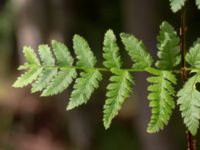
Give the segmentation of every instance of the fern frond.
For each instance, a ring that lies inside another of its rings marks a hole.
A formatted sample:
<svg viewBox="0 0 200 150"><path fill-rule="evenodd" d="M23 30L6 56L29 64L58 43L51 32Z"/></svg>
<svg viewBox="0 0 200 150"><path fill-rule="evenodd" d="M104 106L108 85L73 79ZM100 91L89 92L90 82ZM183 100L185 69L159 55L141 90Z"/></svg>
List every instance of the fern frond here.
<svg viewBox="0 0 200 150"><path fill-rule="evenodd" d="M192 68L196 68L200 69L200 42L198 39L193 45L193 47L191 47L188 53L187 53L185 58L188 64L190 64Z"/></svg>
<svg viewBox="0 0 200 150"><path fill-rule="evenodd" d="M103 80L102 79L102 76L100 72L96 69L94 70L89 70L85 72L81 72L80 75L80 76L77 80L76 78L75 84L73 88L72 94L71 94L69 103L67 107L67 110L70 110L81 105L85 103L86 104L91 96L91 95L94 91L96 89L99 87L99 81Z"/></svg>
<svg viewBox="0 0 200 150"><path fill-rule="evenodd" d="M172 10L174 13L180 10L185 4L186 0L168 0L170 1L170 5Z"/></svg>
<svg viewBox="0 0 200 150"><path fill-rule="evenodd" d="M42 93L41 96L49 96L58 94L64 91L72 82L75 77L76 79L77 74L75 69L71 68L73 69L61 69L50 83L47 87Z"/></svg>
<svg viewBox="0 0 200 150"><path fill-rule="evenodd" d="M199 10L200 8L200 0L196 0L196 4L198 8Z"/></svg>
<svg viewBox="0 0 200 150"><path fill-rule="evenodd" d="M192 134L192 135L196 135L199 127L200 113L200 93L197 89L196 87L197 83L200 83L200 72L198 72L198 73L189 79L185 84L183 88L179 91L177 95L178 97L178 103L180 106L180 110L185 124L188 129Z"/></svg>
<svg viewBox="0 0 200 150"><path fill-rule="evenodd" d="M106 96L107 98L104 107L104 112L103 110L104 115L103 120L105 128L108 129L110 125L112 120L118 113L122 106L122 105L127 97L129 97L131 90L132 92L132 87L133 81L131 76L129 72L124 70L114 69L112 69L112 72L115 74L109 79L111 83L107 86L107 91Z"/></svg>
<svg viewBox="0 0 200 150"><path fill-rule="evenodd" d="M176 77L169 71L162 71L151 68L150 67L147 71L153 75L147 79L147 81L152 84L148 87L148 91L151 93L148 96L148 98L150 102L151 111L152 115L150 121L148 125L147 132L152 133L158 132L159 130L164 128L164 126L168 124L170 118L172 113L172 109L174 109L175 105L173 98L175 92L174 88L172 84L176 84Z"/></svg>
<svg viewBox="0 0 200 150"><path fill-rule="evenodd" d="M94 55L89 46L89 45L85 39L79 35L75 35L73 39L73 46L76 56L78 60L77 62L77 66L81 67L85 67L92 68L94 67L96 63L96 59Z"/></svg>
<svg viewBox="0 0 200 150"><path fill-rule="evenodd" d="M128 53L132 60L135 64L133 64L133 68L136 69L144 70L146 68L151 66L153 62L152 58L151 58L150 54L148 54L144 45L143 42L138 40L137 38L132 35L124 33L121 33L120 36L123 43L125 47L125 48L128 52Z"/></svg>
<svg viewBox="0 0 200 150"><path fill-rule="evenodd" d="M115 68L120 68L121 66L121 59L119 53L119 48L116 42L116 37L113 31L112 30L108 30L105 35L104 39L104 43L103 52L104 50L103 56L105 60L103 63L105 67L110 68L108 69Z"/></svg>
<svg viewBox="0 0 200 150"><path fill-rule="evenodd" d="M158 55L159 59L156 63L156 66L160 69L166 70L170 70L174 68L173 67L177 66L180 62L180 54L179 41L180 41L176 31L175 30L169 23L164 21L161 25L160 28L160 32L158 37L157 38L158 43L157 47L159 50Z"/></svg>

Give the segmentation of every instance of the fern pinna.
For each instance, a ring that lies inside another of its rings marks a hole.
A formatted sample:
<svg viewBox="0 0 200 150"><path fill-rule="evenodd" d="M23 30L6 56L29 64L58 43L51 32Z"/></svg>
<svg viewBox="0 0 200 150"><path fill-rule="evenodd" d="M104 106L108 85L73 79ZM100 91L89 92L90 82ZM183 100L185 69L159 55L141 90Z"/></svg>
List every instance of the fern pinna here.
<svg viewBox="0 0 200 150"><path fill-rule="evenodd" d="M103 108L103 122L106 129L109 128L113 119L119 112L124 102L130 95L133 89L134 81L132 73L137 72L147 72L151 75L146 79L150 84L148 88L149 93L148 97L152 115L146 131L153 134L164 128L168 123L176 104L180 106L180 110L185 124L189 131L195 136L199 127L200 113L200 93L197 89L196 85L200 82L200 41L199 39L195 42L186 55L185 59L189 67L185 69L191 72L191 76L182 88L177 93L175 87L177 80L177 76L181 71L177 70L177 66L179 66L181 61L180 48L180 40L175 28L165 21L160 26L160 31L157 37L157 47L158 51L157 55L158 59L154 64L154 62L143 42L131 34L123 33L120 34L121 41L125 48L133 63L132 68L124 68L116 36L112 30L108 30L105 34L103 45L103 67L96 67L97 60L92 51L89 45L85 39L79 35L74 35L73 42L73 47L76 57L76 63L69 50L63 43L53 40L51 44L51 48L47 45L40 45L38 50L40 59L38 57L31 47L24 47L23 51L26 62L25 64L20 66L18 70L25 70L25 73L21 75L13 85L12 87L21 88L30 84L32 85L31 93L41 91L41 96L49 96L58 94L64 91L75 80L67 108L65 109L70 110L88 102L91 96L98 87L103 77L102 73L106 71L111 73L110 82L106 88L106 99ZM186 0L170 0L171 9L176 12L184 6ZM200 9L200 1L196 0L196 4ZM176 97L179 100L175 101Z"/></svg>

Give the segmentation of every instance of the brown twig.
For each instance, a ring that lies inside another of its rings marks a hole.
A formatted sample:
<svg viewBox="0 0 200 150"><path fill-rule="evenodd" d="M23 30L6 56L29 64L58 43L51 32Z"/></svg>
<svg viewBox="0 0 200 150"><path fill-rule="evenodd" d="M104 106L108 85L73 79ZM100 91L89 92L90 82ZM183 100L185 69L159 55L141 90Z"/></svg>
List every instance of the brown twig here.
<svg viewBox="0 0 200 150"><path fill-rule="evenodd" d="M181 21L180 34L181 44L180 42L181 56L181 77L183 84L184 84L187 79L187 73L185 60L186 48L186 33L187 29L186 22L186 11L184 6L181 11ZM196 150L195 140L193 138L192 134L187 129L186 134L187 134L188 150Z"/></svg>

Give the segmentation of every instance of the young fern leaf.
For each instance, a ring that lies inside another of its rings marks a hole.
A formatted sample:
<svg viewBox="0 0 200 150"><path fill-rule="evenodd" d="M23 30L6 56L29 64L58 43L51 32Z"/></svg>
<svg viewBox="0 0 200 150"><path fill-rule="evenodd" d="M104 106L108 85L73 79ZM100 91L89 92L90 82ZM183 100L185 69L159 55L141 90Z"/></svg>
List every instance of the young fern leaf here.
<svg viewBox="0 0 200 150"><path fill-rule="evenodd" d="M129 72L124 70L118 69L113 69L115 68L111 69L114 75L109 79L111 83L107 86L107 91L106 96L107 98L104 107L104 112L103 110L104 115L103 120L105 128L108 129L110 126L112 120L118 113L122 106L122 105L127 97L129 97L131 90L132 92L132 87L133 81L131 76Z"/></svg>
<svg viewBox="0 0 200 150"><path fill-rule="evenodd" d="M146 70L154 76L149 77L147 80L147 81L152 84L148 87L148 91L151 93L148 96L148 98L150 102L151 111L152 115L150 121L148 125L147 132L152 133L158 132L159 130L164 128L164 126L168 124L170 118L172 113L172 109L174 109L175 105L173 98L175 91L173 85L174 84L176 84L176 77L169 71L164 71L158 70L151 68L149 68Z"/></svg>
<svg viewBox="0 0 200 150"><path fill-rule="evenodd" d="M42 93L42 96L46 96L55 95L64 91L72 82L75 77L76 79L77 74L75 69L74 68L70 68L73 65L74 60L71 55L68 49L65 45L61 43L56 41L52 41L53 52L54 52L57 62L57 63L60 68L60 70L55 77L50 83L47 87ZM68 68L66 67L70 67Z"/></svg>
<svg viewBox="0 0 200 150"><path fill-rule="evenodd" d="M113 31L112 30L108 30L105 35L104 39L104 43L103 52L104 50L103 56L105 60L103 63L105 67L110 69L113 68L120 68L121 66L121 59L119 53L119 48L116 42L116 37Z"/></svg>
<svg viewBox="0 0 200 150"><path fill-rule="evenodd" d="M148 67L150 67L152 65L153 61L150 55L146 50L146 49L142 41L140 41L135 37L132 35L124 33L121 33L120 36L122 41L124 45L126 50L127 50L129 55L134 63L133 66L134 69L143 70Z"/></svg>
<svg viewBox="0 0 200 150"><path fill-rule="evenodd" d="M200 69L200 42L198 39L193 45L193 47L191 47L188 53L187 53L185 58L188 64L190 64L192 68L196 68Z"/></svg>
<svg viewBox="0 0 200 150"><path fill-rule="evenodd" d="M67 107L67 110L70 110L83 104L86 104L90 98L95 89L97 89L99 86L99 81L103 80L102 79L102 76L98 69L95 69L94 67L96 63L96 59L89 46L89 45L86 40L82 37L78 35L75 35L73 39L73 46L78 60L77 62L77 66L82 67L83 67L84 70L85 71L80 73L80 76L77 80L76 78L75 84L73 88L74 89L71 94L69 103ZM84 69L87 68L89 69Z"/></svg>
<svg viewBox="0 0 200 150"><path fill-rule="evenodd" d="M196 0L196 4L198 8L199 10L200 8L200 0Z"/></svg>
<svg viewBox="0 0 200 150"><path fill-rule="evenodd" d="M175 13L181 9L185 4L186 0L168 0L170 1L170 5L173 12Z"/></svg>
<svg viewBox="0 0 200 150"><path fill-rule="evenodd" d="M156 63L156 66L160 69L166 70L170 70L172 69L180 63L180 54L179 41L180 41L176 31L175 30L169 23L164 21L161 25L160 28L160 32L158 37L157 38L158 43L157 47L159 50L158 55L159 59Z"/></svg>
<svg viewBox="0 0 200 150"><path fill-rule="evenodd" d="M196 135L199 127L200 113L200 93L197 89L196 87L197 83L200 83L200 72L197 72L197 74L190 78L185 84L183 88L179 91L177 95L178 97L178 103L180 106L180 110L185 124L188 129L192 134L192 135Z"/></svg>

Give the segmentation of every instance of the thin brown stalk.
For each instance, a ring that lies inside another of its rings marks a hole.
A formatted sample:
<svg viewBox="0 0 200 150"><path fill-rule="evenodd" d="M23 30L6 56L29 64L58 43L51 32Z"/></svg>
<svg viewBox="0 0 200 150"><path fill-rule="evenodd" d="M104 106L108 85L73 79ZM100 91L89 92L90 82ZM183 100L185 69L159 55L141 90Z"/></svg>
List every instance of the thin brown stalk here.
<svg viewBox="0 0 200 150"><path fill-rule="evenodd" d="M187 29L186 22L186 10L184 6L181 11L181 20L180 35L181 43L180 41L181 57L181 77L183 84L184 84L187 79L187 74L185 58L186 50L186 33ZM196 146L195 141L191 133L188 130L186 131L187 137L188 150L196 150Z"/></svg>

